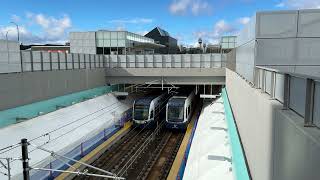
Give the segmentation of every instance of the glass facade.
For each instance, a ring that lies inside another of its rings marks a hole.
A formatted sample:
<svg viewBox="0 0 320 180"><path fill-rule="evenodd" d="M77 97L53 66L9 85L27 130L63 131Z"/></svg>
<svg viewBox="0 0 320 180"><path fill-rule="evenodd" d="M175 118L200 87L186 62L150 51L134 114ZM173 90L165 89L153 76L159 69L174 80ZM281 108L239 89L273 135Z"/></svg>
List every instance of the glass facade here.
<svg viewBox="0 0 320 180"><path fill-rule="evenodd" d="M236 36L223 36L221 39L221 45L222 49L231 49L236 47Z"/></svg>
<svg viewBox="0 0 320 180"><path fill-rule="evenodd" d="M137 42L144 43L154 43L154 40L137 34L124 31L97 31L96 36L97 47L132 47L133 43Z"/></svg>

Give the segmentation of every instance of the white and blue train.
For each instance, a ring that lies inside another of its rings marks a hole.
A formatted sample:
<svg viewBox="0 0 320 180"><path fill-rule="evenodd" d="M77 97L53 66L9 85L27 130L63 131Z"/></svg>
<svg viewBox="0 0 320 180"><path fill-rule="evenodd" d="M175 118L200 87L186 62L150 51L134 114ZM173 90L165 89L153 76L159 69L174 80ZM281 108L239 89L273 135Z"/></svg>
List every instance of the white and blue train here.
<svg viewBox="0 0 320 180"><path fill-rule="evenodd" d="M166 128L173 129L180 129L185 130L187 127L192 117L195 107L197 98L194 90L192 91L188 91L177 93L177 94L170 98L166 106L166 120L165 124Z"/></svg>
<svg viewBox="0 0 320 180"><path fill-rule="evenodd" d="M141 126L143 127L148 126L152 126L156 125L165 118L165 106L169 99L171 94L165 93L162 94L157 96L148 96L134 101L133 106L133 122L135 126Z"/></svg>

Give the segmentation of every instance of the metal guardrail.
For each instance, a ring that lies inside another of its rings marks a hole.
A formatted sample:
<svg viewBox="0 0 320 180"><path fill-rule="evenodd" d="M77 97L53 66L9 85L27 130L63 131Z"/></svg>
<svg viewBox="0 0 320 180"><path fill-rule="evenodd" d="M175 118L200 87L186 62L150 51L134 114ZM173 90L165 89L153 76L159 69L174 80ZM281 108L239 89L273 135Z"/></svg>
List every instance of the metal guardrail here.
<svg viewBox="0 0 320 180"><path fill-rule="evenodd" d="M284 109L291 109L299 115L304 118L304 125L307 127L316 127L320 128L320 78L318 77L311 76L288 72L282 72L278 70L273 69L259 66L256 66L255 73L255 79L254 86L262 90L262 92L269 94L272 99L275 99L282 103Z"/></svg>
<svg viewBox="0 0 320 180"><path fill-rule="evenodd" d="M65 53L35 51L20 51L15 58L11 58L6 67L0 68L0 73L11 73L24 72L45 71L64 70L83 69L110 68L220 68L226 66L226 54L179 54L147 55L111 55L89 54L83 54L73 53L69 54Z"/></svg>

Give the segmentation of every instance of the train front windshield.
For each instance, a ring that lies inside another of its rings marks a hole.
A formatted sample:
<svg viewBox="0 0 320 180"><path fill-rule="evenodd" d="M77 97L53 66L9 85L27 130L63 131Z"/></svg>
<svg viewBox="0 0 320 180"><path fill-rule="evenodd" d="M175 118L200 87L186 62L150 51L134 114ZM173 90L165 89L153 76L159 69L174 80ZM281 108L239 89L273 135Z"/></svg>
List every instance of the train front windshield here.
<svg viewBox="0 0 320 180"><path fill-rule="evenodd" d="M171 121L183 121L184 109L184 107L182 106L169 106L168 109L168 120Z"/></svg>
<svg viewBox="0 0 320 180"><path fill-rule="evenodd" d="M143 105L135 105L134 108L134 119L137 120L148 120L149 110L149 106Z"/></svg>

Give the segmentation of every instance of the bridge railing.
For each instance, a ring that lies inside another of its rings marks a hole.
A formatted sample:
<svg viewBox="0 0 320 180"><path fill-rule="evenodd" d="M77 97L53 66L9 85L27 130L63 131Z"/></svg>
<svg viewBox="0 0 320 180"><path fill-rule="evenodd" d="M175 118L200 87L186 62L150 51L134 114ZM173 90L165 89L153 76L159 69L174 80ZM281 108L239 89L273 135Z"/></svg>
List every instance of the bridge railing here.
<svg viewBox="0 0 320 180"><path fill-rule="evenodd" d="M70 53L72 54L53 52L29 51L20 51L17 56L10 56L10 59L6 63L1 65L0 73L10 73L23 72L44 71L61 70L82 69L111 68L220 68L226 66L226 54L176 54L154 55L106 55L86 54Z"/></svg>
<svg viewBox="0 0 320 180"><path fill-rule="evenodd" d="M255 79L254 86L264 92L270 95L271 98L277 100L283 104L284 109L290 109L294 111L299 115L304 118L304 125L308 127L313 126L320 128L320 78L316 77L310 76L287 72L282 72L277 70L259 66L256 66L255 73Z"/></svg>

